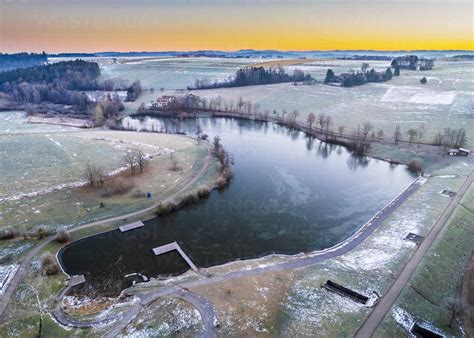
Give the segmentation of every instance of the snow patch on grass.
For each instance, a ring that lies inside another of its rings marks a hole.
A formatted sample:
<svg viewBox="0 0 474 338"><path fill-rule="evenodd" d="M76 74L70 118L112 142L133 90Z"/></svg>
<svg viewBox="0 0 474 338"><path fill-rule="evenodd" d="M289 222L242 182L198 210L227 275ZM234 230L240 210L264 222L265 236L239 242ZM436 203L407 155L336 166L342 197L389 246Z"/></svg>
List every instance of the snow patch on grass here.
<svg viewBox="0 0 474 338"><path fill-rule="evenodd" d="M441 91L435 91L418 87L404 86L397 86L399 87L392 86L387 89L385 93L381 99L381 102L388 103L397 103L401 102L406 103L422 104L435 105L449 105L453 103L456 96L456 92L452 91L443 92Z"/></svg>
<svg viewBox="0 0 474 338"><path fill-rule="evenodd" d="M19 265L15 264L11 264L13 265L0 266L0 296L3 295L3 294L7 287L9 283L14 276L19 267Z"/></svg>

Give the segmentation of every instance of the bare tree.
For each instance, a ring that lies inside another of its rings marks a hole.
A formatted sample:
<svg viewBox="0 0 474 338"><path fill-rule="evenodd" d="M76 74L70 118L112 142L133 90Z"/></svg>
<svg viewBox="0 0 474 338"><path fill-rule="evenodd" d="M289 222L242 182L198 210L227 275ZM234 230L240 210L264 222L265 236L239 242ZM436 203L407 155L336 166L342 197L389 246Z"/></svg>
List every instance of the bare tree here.
<svg viewBox="0 0 474 338"><path fill-rule="evenodd" d="M216 102L216 106L218 108L216 109L220 111L221 109L223 100L221 96L217 96L215 100Z"/></svg>
<svg viewBox="0 0 474 338"><path fill-rule="evenodd" d="M373 125L369 122L367 122L363 124L361 132L364 141L365 140L366 140L368 135L373 128Z"/></svg>
<svg viewBox="0 0 474 338"><path fill-rule="evenodd" d="M104 184L106 175L105 174L103 168L94 164L90 162L85 163L84 176L90 184L92 187L93 185L98 182L102 187Z"/></svg>
<svg viewBox="0 0 474 338"><path fill-rule="evenodd" d="M309 128L312 129L312 127L313 123L316 121L316 117L315 114L311 112L311 113L308 114L307 119L307 123L309 124Z"/></svg>
<svg viewBox="0 0 474 338"><path fill-rule="evenodd" d="M329 129L332 124L332 120L331 116L327 116L324 122L326 131L329 132Z"/></svg>
<svg viewBox="0 0 474 338"><path fill-rule="evenodd" d="M248 101L244 103L244 107L245 111L247 114L248 115L250 115L252 110L252 102L250 101Z"/></svg>
<svg viewBox="0 0 474 338"><path fill-rule="evenodd" d="M255 103L254 106L254 113L257 114L258 114L260 109L260 105L259 103Z"/></svg>
<svg viewBox="0 0 474 338"><path fill-rule="evenodd" d="M84 176L90 184L92 186L94 186L95 180L94 170L94 166L92 163L88 162L86 162L84 170Z"/></svg>
<svg viewBox="0 0 474 338"><path fill-rule="evenodd" d="M137 164L134 151L132 149L128 149L124 155L123 158L124 163L130 168L131 172L131 174L135 176L136 172L136 168Z"/></svg>
<svg viewBox="0 0 474 338"><path fill-rule="evenodd" d="M408 130L407 133L409 137L409 146L411 146L414 142L417 135L417 130L413 128L412 128Z"/></svg>
<svg viewBox="0 0 474 338"><path fill-rule="evenodd" d="M394 136L394 142L397 146L400 140L401 140L401 136L402 134L400 125L398 125L395 127Z"/></svg>
<svg viewBox="0 0 474 338"><path fill-rule="evenodd" d="M368 63L362 63L361 70L363 73L366 73L370 66Z"/></svg>
<svg viewBox="0 0 474 338"><path fill-rule="evenodd" d="M291 124L295 124L296 122L296 120L300 114L298 110L294 109L296 110L293 110L290 116L290 120Z"/></svg>
<svg viewBox="0 0 474 338"><path fill-rule="evenodd" d="M462 147L466 145L467 139L466 132L464 128L462 128L456 130L455 144L453 145L456 147Z"/></svg>
<svg viewBox="0 0 474 338"><path fill-rule="evenodd" d="M426 126L423 124L417 128L417 139L418 145L419 147L423 139L426 131Z"/></svg>
<svg viewBox="0 0 474 338"><path fill-rule="evenodd" d="M450 321L448 325L449 328L451 328L455 320L459 320L462 316L467 307L466 304L461 301L458 297L448 299L445 303L446 307L447 307L449 312L450 312Z"/></svg>
<svg viewBox="0 0 474 338"><path fill-rule="evenodd" d="M240 96L237 103L238 110L239 114L241 112L244 105L245 105L245 101L243 100L242 96Z"/></svg>
<svg viewBox="0 0 474 338"><path fill-rule="evenodd" d="M134 153L136 165L139 167L140 171L140 173L143 173L144 168L148 165L148 158L144 152L141 148L136 148L135 150L134 148Z"/></svg>
<svg viewBox="0 0 474 338"><path fill-rule="evenodd" d="M320 127L321 132L322 131L326 123L326 115L324 114L320 114L318 117L318 123Z"/></svg>
<svg viewBox="0 0 474 338"><path fill-rule="evenodd" d="M384 136L384 131L381 129L377 131L377 137L379 140L383 140Z"/></svg>
<svg viewBox="0 0 474 338"><path fill-rule="evenodd" d="M174 159L173 158L171 170L174 171L178 171L182 168L179 165L179 164L178 160Z"/></svg>
<svg viewBox="0 0 474 338"><path fill-rule="evenodd" d="M339 135L342 136L345 128L344 126L339 126L338 129Z"/></svg>

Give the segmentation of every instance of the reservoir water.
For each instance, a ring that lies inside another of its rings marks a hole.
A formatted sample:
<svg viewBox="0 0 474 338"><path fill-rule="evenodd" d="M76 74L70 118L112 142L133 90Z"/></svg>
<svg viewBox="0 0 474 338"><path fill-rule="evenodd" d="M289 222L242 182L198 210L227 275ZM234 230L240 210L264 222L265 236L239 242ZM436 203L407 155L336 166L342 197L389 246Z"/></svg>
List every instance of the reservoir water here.
<svg viewBox="0 0 474 338"><path fill-rule="evenodd" d="M124 233L117 230L83 239L67 245L58 255L63 268L69 275L84 274L90 284L106 293L117 293L131 282L123 276L133 273L139 273L149 277L175 275L186 271L188 267L180 256L174 252L158 256L153 255L152 248L176 241L198 267L208 267L236 260L260 257L273 253L290 254L322 249L332 246L351 236L380 209L406 187L415 177L403 166L398 166L374 159L355 156L344 147L329 144L307 137L304 133L271 123L225 118L204 118L183 120L177 124L175 120L143 118L139 120L128 119L126 123L139 129L145 126L150 130L166 122L169 131L179 129L190 134L195 134L197 123L211 139L216 135L220 137L224 146L234 159L232 169L234 175L228 187L221 191L213 191L209 197L198 204L181 210L173 214L146 221L144 227Z"/></svg>

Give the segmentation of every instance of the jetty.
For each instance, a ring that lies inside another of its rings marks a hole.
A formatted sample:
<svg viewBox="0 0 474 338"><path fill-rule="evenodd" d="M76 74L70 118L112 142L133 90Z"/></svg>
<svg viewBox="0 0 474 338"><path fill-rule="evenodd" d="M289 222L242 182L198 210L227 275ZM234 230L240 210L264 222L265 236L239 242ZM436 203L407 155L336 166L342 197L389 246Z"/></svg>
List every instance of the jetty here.
<svg viewBox="0 0 474 338"><path fill-rule="evenodd" d="M122 232L126 232L134 229L139 228L144 226L143 222L139 221L125 225L119 227L119 230Z"/></svg>
<svg viewBox="0 0 474 338"><path fill-rule="evenodd" d="M181 256L191 268L193 270L197 273L201 273L198 269L190 259L184 252L180 247L176 241L162 246L160 246L152 249L154 253L156 256L172 251L177 250L178 252Z"/></svg>

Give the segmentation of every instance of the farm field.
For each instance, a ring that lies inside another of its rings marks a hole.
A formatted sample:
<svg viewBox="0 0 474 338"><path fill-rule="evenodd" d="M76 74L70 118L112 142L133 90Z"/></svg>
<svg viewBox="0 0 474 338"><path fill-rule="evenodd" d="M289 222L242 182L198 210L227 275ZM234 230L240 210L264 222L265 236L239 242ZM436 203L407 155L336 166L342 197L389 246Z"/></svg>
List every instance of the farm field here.
<svg viewBox="0 0 474 338"><path fill-rule="evenodd" d="M460 292L463 273L471 258L470 253L472 249L472 239L474 235L474 187L472 186L449 221L440 238L435 242L410 280L408 286L403 291L381 325L376 332L376 337L384 337L402 334L416 322L442 334L448 334L452 336L463 336L465 333L460 325L463 320L463 316L467 316L468 306L462 299L458 299Z"/></svg>
<svg viewBox="0 0 474 338"><path fill-rule="evenodd" d="M172 194L193 177L203 167L204 159L207 155L207 146L203 144L198 145L194 139L174 135L95 130L85 132L69 134L39 134L8 136L2 136L2 152L7 160L2 162L2 202L0 208L0 225L32 233L40 227L48 231L53 231L59 226L71 227L75 225L138 210L154 204ZM138 147L153 158L143 174L134 177L130 175L123 160L123 156L127 150ZM102 166L105 172L114 175L109 188L107 182L103 187L90 187L84 179L84 162L93 160L94 164ZM212 161L204 178L196 183L212 185L216 175L217 165ZM123 192L114 193L115 185L126 185ZM174 162L178 163L180 170L171 170ZM151 198L146 198L149 191ZM31 158L31 154L39 155Z"/></svg>
<svg viewBox="0 0 474 338"><path fill-rule="evenodd" d="M403 205L389 217L373 235L353 251L339 257L305 268L241 278L209 286L197 287L190 290L209 299L215 305L220 326L217 332L222 335L251 336L257 335L270 336L312 336L316 330L321 336L353 336L359 326L369 313L370 308L320 288L329 279L369 297L384 294L392 281L416 248L415 244L403 239L409 231L425 236L450 200L439 193L443 188L457 189L471 170L472 161L459 160L444 168L434 171L430 179ZM453 282L444 292L442 279L433 279L430 289L438 295L437 302L441 307L423 305L425 317L434 326L445 327L447 315L443 312L438 316L445 302L452 298L455 292L451 287L459 283ZM438 242L450 255L447 259L455 258L455 253L469 247L469 226L465 217L461 219L462 229L454 230L455 224L450 225ZM229 272L267 266L292 260L294 257L276 255L253 260L238 261L205 269L213 275L224 275ZM194 278L191 273L169 281L152 280L148 285L137 285L128 292L132 294L139 291L165 287ZM404 322L396 322L391 316L389 331L381 330L381 337L407 335L407 329ZM428 269L434 276L439 273L446 276L459 274L464 261L460 261L445 273L433 265ZM446 239L453 236L464 236L463 245L454 249ZM128 329L138 334L157 330L159 326L151 326L146 329L139 327ZM457 322L452 329L443 332L456 335L461 331ZM472 201L472 189L462 204ZM440 254L431 253L433 259L438 258ZM404 299L411 303L409 297Z"/></svg>
<svg viewBox="0 0 474 338"><path fill-rule="evenodd" d="M69 127L25 123L23 112L2 112L0 116L0 135L2 160L0 183L0 227L11 227L34 234L40 227L52 233L59 226L72 227L148 207L177 192L202 168L208 148L190 138L174 135L110 131L99 129L85 131ZM372 236L350 253L309 267L245 278L191 290L211 301L216 308L219 320L218 334L238 336L313 335L316 329L321 336L353 335L370 309L322 289L321 284L330 279L368 296L383 295L417 246L402 239L409 232L425 235L450 200L438 193L443 189L456 190L474 166L472 158L443 158L422 147L395 146L375 143L368 154L399 159L406 163L412 158L420 158L430 168L428 181L384 222ZM435 133L446 127L467 129L468 147L474 147L474 73L471 62L437 62L433 71L406 71L389 82L349 88L330 87L322 84L300 85L286 84L194 91L198 95L209 99L218 96L235 103L240 97L258 105L259 111L291 112L297 108L301 122L310 112L332 116L333 130L342 125L347 132L368 121L391 137L395 125L400 123L406 139L406 131L421 124L427 125L426 141L431 141ZM448 303L455 297L466 260L457 260L458 255L470 249L473 192L472 188L441 235L377 332L375 336L406 335L408 323L417 318L450 335L463 335L458 321L449 327ZM198 79L223 80L239 68L260 61L256 59L127 59L121 60L99 59L103 78L122 78L129 82L139 79L146 90L135 102L125 103L125 114L134 113L142 102L147 104L161 95L176 94L176 89L184 89ZM167 335L177 331L189 336L200 330L200 316L189 304L172 298L163 298L139 314L122 335ZM106 197L102 188L55 189L47 193L35 194L66 184L84 184L83 163L94 158L106 171L129 175L123 164L123 154L129 147L139 147L154 157L144 174L131 179L133 186L122 193ZM53 296L64 284L64 276L49 277L39 276L40 257L32 261L32 271L15 293L9 312L11 320L0 329L9 332L32 333L40 318L20 303L34 304L37 299L27 283L38 286L42 304L51 309ZM359 68L362 61L318 60L304 64L286 66L286 70L301 69L322 81L328 67L337 73ZM205 268L212 276L293 260L291 256L277 255ZM12 267L37 241L31 238L0 242L0 264ZM138 284L127 292L156 289L198 277L187 274L164 281L157 279L145 285ZM68 333L48 315L45 320L45 332L51 335L86 334L90 331L73 330ZM218 172L218 162L213 160L205 176L192 186L213 185ZM117 222L73 234L74 239L117 227ZM389 62L372 61L371 66L383 71ZM60 245L54 242L42 252L56 253ZM170 170L175 159L180 162L183 171ZM110 326L90 330L94 334L104 334ZM429 291L413 291L423 289L427 278L430 282ZM418 80L425 75L429 82L422 86ZM450 283L441 282L452 275L457 277ZM85 299L84 306L94 307ZM460 244L454 248L452 240Z"/></svg>
<svg viewBox="0 0 474 338"><path fill-rule="evenodd" d="M333 129L343 126L349 131L368 121L372 123L376 130L383 129L386 135L392 135L395 124L401 124L405 139L407 130L423 124L427 126L425 141L431 141L436 133L442 131L446 127L467 129L469 146L474 146L474 108L473 104L474 86L474 69L471 62L465 61L456 62L438 61L431 71L401 71L401 75L385 83L373 83L351 88L334 87L321 84L293 86L292 84L281 84L193 91L197 95L210 99L219 95L226 101L236 103L240 97L257 105L260 112L267 110L271 113L275 110L279 115L285 110L289 113L296 109L299 113L299 119L306 122L306 117L309 112L331 116ZM184 89L193 85L196 79L221 80L233 75L237 69L261 61L257 59L231 60L221 59L192 58L171 60L167 59L103 65L103 78L110 78L116 76L130 80L140 80L145 89L153 88L154 92L145 92L136 102L126 103L126 113L134 113L142 102L148 104L158 96L166 94L176 94L175 89ZM328 67L337 73L360 69L362 61L326 59L284 68L290 73L296 68L309 73L319 82L323 81ZM390 61L369 61L370 66L380 71L385 69L390 65ZM419 81L424 76L429 81L423 86ZM164 92L158 91L163 86Z"/></svg>

